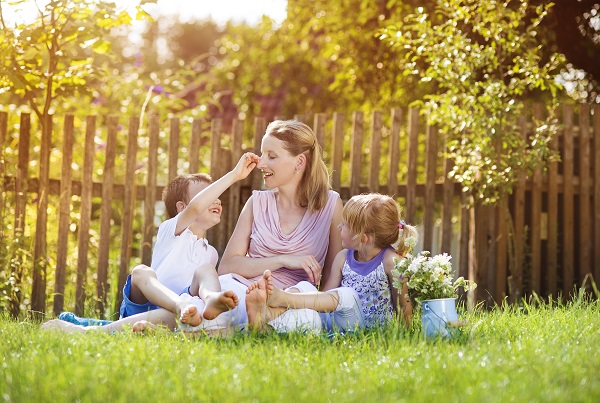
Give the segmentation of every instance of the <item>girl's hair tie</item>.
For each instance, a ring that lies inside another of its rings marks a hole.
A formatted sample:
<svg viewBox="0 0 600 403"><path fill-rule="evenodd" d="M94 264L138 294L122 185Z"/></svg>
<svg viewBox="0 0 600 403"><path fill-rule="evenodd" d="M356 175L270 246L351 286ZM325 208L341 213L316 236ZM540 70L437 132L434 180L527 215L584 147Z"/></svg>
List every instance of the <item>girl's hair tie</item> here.
<svg viewBox="0 0 600 403"><path fill-rule="evenodd" d="M406 224L404 220L400 220L398 224L398 227L401 231L404 227L405 225L406 227Z"/></svg>

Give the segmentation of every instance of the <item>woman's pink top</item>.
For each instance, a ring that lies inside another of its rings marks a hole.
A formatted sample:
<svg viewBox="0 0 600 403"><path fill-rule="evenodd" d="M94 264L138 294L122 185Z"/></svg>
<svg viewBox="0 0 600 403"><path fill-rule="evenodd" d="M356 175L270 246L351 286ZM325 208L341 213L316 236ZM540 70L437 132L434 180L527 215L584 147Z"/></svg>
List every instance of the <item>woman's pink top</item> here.
<svg viewBox="0 0 600 403"><path fill-rule="evenodd" d="M276 193L272 191L258 191L254 190L252 195L253 205L253 220L249 248L247 255L253 258L271 257L278 255L313 255L323 268L328 249L330 229L336 204L340 196L336 191L329 190L327 203L323 209L312 214L307 211L298 226L288 235L281 232L279 216L276 204ZM296 284L301 281L309 281L309 277L304 270L291 270L283 267L273 271L273 279L276 287L285 289ZM234 278L247 285L261 278L262 276L247 279L237 274L233 274Z"/></svg>

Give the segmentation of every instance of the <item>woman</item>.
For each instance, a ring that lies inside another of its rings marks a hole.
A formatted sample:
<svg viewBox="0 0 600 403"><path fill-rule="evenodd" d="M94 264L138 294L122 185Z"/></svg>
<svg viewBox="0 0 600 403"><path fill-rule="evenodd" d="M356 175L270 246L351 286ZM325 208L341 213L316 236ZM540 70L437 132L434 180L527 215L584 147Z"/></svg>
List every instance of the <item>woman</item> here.
<svg viewBox="0 0 600 403"><path fill-rule="evenodd" d="M322 159L322 151L314 133L307 125L298 121L273 121L267 128L261 144L261 158L256 167L263 173L265 191L254 191L241 213L231 238L226 248L219 266L219 273L224 277L229 274L239 285L234 290L238 295L255 281L261 279L265 270L270 270L275 286L286 289L306 280L315 285L327 280L334 258L341 249L341 235L337 229L342 217L342 203L338 193L330 189L328 171ZM278 323L272 323L273 327L282 331L295 329L302 324L315 329L320 328L320 318L316 312L305 310L291 310L279 317ZM317 287L299 287L296 291L315 291Z"/></svg>

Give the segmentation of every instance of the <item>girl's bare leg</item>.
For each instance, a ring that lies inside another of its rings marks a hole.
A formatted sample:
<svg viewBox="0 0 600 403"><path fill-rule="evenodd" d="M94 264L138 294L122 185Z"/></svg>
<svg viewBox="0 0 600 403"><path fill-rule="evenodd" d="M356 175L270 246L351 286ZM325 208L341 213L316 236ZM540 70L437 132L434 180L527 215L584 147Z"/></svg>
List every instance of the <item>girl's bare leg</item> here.
<svg viewBox="0 0 600 403"><path fill-rule="evenodd" d="M272 274L268 269L263 273L263 278L249 286L247 291L246 304L248 319L251 328L256 329L262 329L266 323L279 316L288 309L310 309L320 312L334 312L338 306L339 297L336 291L328 292L310 292L302 293L285 291L275 287L272 278Z"/></svg>

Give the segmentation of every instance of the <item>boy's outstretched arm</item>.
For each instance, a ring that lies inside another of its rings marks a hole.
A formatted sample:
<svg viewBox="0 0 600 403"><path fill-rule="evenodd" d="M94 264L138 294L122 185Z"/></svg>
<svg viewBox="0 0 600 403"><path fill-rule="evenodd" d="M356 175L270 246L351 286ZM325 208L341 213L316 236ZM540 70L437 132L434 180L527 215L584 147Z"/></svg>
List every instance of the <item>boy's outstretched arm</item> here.
<svg viewBox="0 0 600 403"><path fill-rule="evenodd" d="M210 207L221 194L236 182L247 177L256 166L260 158L252 152L244 153L234 168L229 172L208 186L196 195L184 208L179 214L175 233L179 234L193 223L197 216Z"/></svg>

